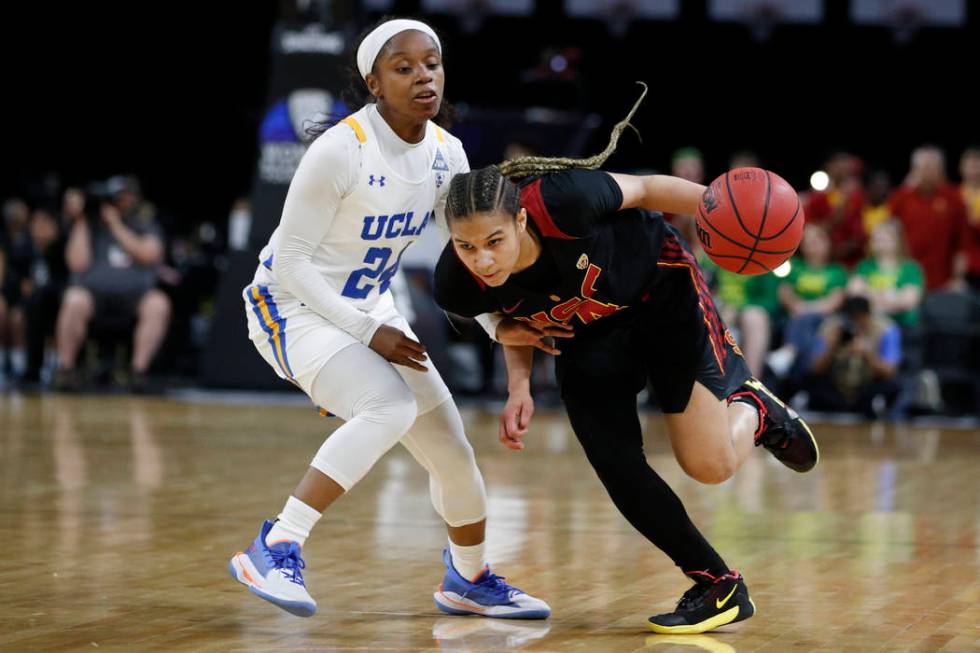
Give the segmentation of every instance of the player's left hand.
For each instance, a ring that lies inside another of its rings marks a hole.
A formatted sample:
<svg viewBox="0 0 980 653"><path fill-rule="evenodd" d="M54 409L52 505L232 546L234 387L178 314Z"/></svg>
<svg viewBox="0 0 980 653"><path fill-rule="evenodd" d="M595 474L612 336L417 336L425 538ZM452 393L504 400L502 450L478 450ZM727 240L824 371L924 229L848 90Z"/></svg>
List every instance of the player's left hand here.
<svg viewBox="0 0 980 653"><path fill-rule="evenodd" d="M523 450L525 446L522 440L527 431L530 420L534 412L534 403L530 393L526 392L510 393L507 402L499 418L499 439L503 445L513 450Z"/></svg>
<svg viewBox="0 0 980 653"><path fill-rule="evenodd" d="M571 338L575 336L571 325L541 322L530 322L506 317L497 327L495 335L497 341L504 345L519 346L532 346L551 355L560 355L560 350L554 346L553 338Z"/></svg>

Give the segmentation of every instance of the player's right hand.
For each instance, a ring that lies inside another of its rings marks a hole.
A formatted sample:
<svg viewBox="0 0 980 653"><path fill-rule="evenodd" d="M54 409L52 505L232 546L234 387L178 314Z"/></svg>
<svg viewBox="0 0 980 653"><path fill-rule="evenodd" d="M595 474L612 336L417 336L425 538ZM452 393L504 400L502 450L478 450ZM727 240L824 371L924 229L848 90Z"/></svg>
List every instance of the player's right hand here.
<svg viewBox="0 0 980 653"><path fill-rule="evenodd" d="M383 325L375 331L370 343L370 348L387 360L395 364L402 365L421 372L427 372L427 368L419 363L427 361L424 345L408 337L400 330L391 326Z"/></svg>
<svg viewBox="0 0 980 653"><path fill-rule="evenodd" d="M498 437L503 445L513 450L523 450L525 446L522 439L527 432L529 423L534 411L534 402L529 392L511 392L499 419Z"/></svg>
<svg viewBox="0 0 980 653"><path fill-rule="evenodd" d="M506 318L498 324L495 335L498 342L505 345L518 346L532 346L552 355L559 355L560 351L547 339L552 338L570 338L574 336L573 329L570 325L544 322L531 322L510 318Z"/></svg>

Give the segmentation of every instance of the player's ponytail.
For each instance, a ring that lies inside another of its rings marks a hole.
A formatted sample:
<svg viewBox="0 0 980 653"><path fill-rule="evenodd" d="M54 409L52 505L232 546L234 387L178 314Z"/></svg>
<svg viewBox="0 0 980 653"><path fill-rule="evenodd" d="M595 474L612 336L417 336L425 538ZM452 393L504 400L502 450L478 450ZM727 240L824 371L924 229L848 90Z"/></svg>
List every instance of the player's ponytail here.
<svg viewBox="0 0 980 653"><path fill-rule="evenodd" d="M598 169L615 150L620 136L627 127L635 129L630 121L648 92L646 84L639 82L643 88L642 93L625 119L614 125L609 143L604 151L591 157L582 159L571 158L523 157L466 173L456 175L452 179L447 199L446 214L447 220L463 218L475 213L502 212L515 216L520 208L520 194L517 186L512 180L575 168Z"/></svg>
<svg viewBox="0 0 980 653"><path fill-rule="evenodd" d="M626 117L614 126L607 146L604 151L591 157L579 159L573 158L526 156L501 163L496 166L505 177L512 180L575 168L588 169L597 169L602 166L615 150L622 132L628 127L637 130L630 122L648 92L648 86L642 82L636 82L643 87L643 91Z"/></svg>

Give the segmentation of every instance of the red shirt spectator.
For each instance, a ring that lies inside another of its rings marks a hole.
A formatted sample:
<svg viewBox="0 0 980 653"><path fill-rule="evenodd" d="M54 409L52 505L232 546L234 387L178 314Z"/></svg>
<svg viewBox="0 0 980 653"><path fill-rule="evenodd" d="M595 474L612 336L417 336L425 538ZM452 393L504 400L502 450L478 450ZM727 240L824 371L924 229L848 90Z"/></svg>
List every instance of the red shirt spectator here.
<svg viewBox="0 0 980 653"><path fill-rule="evenodd" d="M895 191L889 201L890 210L903 224L910 253L922 266L925 272L927 288L931 290L944 286L953 278L953 259L959 250L966 223L966 210L958 189L945 183L930 192L905 184Z"/></svg>
<svg viewBox="0 0 980 653"><path fill-rule="evenodd" d="M829 234L832 246L833 260L851 265L863 258L863 249L865 234L862 225L862 212L866 199L860 178L863 165L859 158L846 152L838 152L831 156L825 165L830 181L828 189L824 191L813 191L806 199L804 207L807 223L821 224Z"/></svg>
<svg viewBox="0 0 980 653"><path fill-rule="evenodd" d="M863 244L865 237L862 222L862 215L865 202L865 194L861 186L855 186L848 191L837 189L830 189L826 191L815 191L809 194L804 206L807 223L821 224L828 230L834 252L833 259L851 266L863 257Z"/></svg>
<svg viewBox="0 0 980 653"><path fill-rule="evenodd" d="M903 224L909 252L925 270L927 290L933 290L950 284L963 285L965 268L961 253L966 222L966 208L958 188L946 182L945 156L942 150L934 146L921 146L914 151L911 158L911 167L905 182L891 197L888 204L894 216Z"/></svg>
<svg viewBox="0 0 980 653"><path fill-rule="evenodd" d="M960 164L960 170L962 181L960 188L960 193L966 207L967 215L963 237L963 247L966 258L966 272L975 288L980 289L980 148L969 148L963 153Z"/></svg>

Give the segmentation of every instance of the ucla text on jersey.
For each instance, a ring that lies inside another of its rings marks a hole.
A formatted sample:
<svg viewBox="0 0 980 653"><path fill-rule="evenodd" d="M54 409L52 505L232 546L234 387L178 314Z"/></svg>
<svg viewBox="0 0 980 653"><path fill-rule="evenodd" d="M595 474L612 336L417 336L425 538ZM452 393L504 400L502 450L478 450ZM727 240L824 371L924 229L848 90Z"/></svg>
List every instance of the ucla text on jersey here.
<svg viewBox="0 0 980 653"><path fill-rule="evenodd" d="M419 236L429 221L432 214L430 210L419 220L415 219L415 212L409 211L391 215L365 216L363 220L363 226L360 237L364 240L377 240L382 237L387 238L395 238L401 236Z"/></svg>

